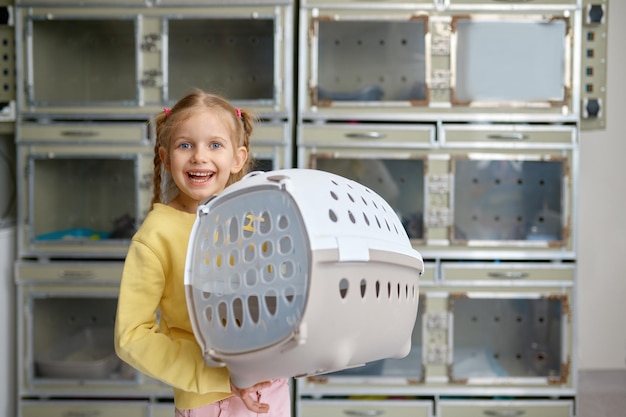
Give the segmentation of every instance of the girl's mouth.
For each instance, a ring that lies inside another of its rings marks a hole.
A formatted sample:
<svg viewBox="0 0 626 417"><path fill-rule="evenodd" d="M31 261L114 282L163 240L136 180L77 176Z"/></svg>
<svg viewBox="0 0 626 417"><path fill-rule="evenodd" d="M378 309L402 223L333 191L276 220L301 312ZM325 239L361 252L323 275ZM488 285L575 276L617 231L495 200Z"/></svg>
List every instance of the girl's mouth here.
<svg viewBox="0 0 626 417"><path fill-rule="evenodd" d="M210 180L214 174L213 172L199 172L193 171L187 173L188 177L192 182L197 183L202 183L206 182Z"/></svg>

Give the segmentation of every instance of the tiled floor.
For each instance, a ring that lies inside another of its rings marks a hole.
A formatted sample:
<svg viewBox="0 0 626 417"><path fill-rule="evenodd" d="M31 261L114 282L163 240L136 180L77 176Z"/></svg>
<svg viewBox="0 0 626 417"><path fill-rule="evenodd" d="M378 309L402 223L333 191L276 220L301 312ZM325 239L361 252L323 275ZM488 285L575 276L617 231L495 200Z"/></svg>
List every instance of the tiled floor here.
<svg viewBox="0 0 626 417"><path fill-rule="evenodd" d="M578 408L577 417L626 417L626 370L608 371L594 371L586 370L580 372L578 384Z"/></svg>

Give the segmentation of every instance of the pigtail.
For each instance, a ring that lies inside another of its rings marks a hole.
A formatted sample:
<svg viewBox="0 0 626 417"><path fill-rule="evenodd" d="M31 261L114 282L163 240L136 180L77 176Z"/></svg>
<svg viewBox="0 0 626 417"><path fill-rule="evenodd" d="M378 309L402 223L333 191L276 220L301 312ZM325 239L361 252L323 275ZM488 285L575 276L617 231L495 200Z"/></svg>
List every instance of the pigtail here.
<svg viewBox="0 0 626 417"><path fill-rule="evenodd" d="M240 146L244 146L246 149L248 154L246 162L239 172L231 175L227 184L230 185L242 179L246 174L250 172L253 162L250 152L250 140L254 127L254 125L257 120L254 114L244 109L236 109L236 116L241 121L237 121L242 125Z"/></svg>
<svg viewBox="0 0 626 417"><path fill-rule="evenodd" d="M167 116L168 112L164 110L164 112L155 116L154 121L156 128L156 139L154 147L153 166L153 196L151 201L150 210L153 210L154 204L162 202L161 194L162 180L162 162L159 153L159 149L162 145L160 139L162 134L163 126Z"/></svg>
<svg viewBox="0 0 626 417"><path fill-rule="evenodd" d="M159 155L159 145L158 140L154 147L154 153L153 162L154 166L153 175L153 196L151 202L150 210L152 210L155 204L161 202L161 184L162 180L161 175L162 167L162 163L161 159Z"/></svg>

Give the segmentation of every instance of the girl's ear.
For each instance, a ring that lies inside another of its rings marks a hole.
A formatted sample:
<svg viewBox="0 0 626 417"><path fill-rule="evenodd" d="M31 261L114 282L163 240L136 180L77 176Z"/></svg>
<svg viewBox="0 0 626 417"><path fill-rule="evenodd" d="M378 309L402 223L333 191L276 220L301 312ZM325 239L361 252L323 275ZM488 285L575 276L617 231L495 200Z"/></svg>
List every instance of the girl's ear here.
<svg viewBox="0 0 626 417"><path fill-rule="evenodd" d="M166 150L162 145L160 148L159 146L159 157L165 168L168 173L171 173L171 165L169 156Z"/></svg>
<svg viewBox="0 0 626 417"><path fill-rule="evenodd" d="M240 172L244 166L248 158L248 152L245 146L241 146L235 150L234 158L232 167L230 172L234 174Z"/></svg>

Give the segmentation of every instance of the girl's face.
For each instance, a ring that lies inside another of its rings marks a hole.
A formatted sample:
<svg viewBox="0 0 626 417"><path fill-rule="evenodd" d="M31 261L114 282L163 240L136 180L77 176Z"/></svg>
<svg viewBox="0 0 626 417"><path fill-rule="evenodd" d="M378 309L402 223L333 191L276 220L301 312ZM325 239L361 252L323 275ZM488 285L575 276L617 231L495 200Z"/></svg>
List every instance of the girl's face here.
<svg viewBox="0 0 626 417"><path fill-rule="evenodd" d="M178 209L192 213L196 211L199 203L209 197L222 191L225 187L231 173L239 172L243 167L247 159L247 149L243 146L235 147L227 125L220 118L218 112L207 110L195 112L177 128L171 141L169 149L163 147L159 148L159 155L166 169L170 174L180 191L178 195L170 204Z"/></svg>

